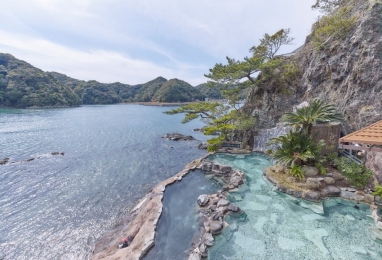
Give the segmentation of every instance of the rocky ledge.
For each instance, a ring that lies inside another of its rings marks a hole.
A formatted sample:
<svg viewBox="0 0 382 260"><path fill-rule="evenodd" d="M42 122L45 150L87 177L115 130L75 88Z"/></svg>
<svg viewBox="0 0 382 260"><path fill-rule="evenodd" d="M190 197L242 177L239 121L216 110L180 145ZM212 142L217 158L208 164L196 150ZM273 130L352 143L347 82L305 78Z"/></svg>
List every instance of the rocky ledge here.
<svg viewBox="0 0 382 260"><path fill-rule="evenodd" d="M149 250L154 244L155 232L159 218L162 212L162 201L167 184L168 185L180 180L192 170L196 169L201 164L200 159L190 163L181 171L174 176L160 183L153 188L153 190L137 203L124 218L121 222L112 229L105 233L95 246L93 253L90 259L95 260L93 259L134 260L141 259ZM121 239L126 237L132 237L133 239L129 247L119 249L118 247L121 242Z"/></svg>
<svg viewBox="0 0 382 260"><path fill-rule="evenodd" d="M236 170L229 166L224 166L204 159L201 164L197 167L211 178L213 178L223 185L221 190L217 191L217 193L209 195L205 194L199 196L197 200L197 208L199 213L198 218L198 222L200 226L200 234L193 238L193 245L188 260L198 260L207 257L209 247L213 246L214 242L214 238L213 235L219 234L228 225L224 220L224 215L240 213L242 212L240 208L234 204L229 202L226 197L228 191L235 191L239 186L245 182L246 175L243 172Z"/></svg>
<svg viewBox="0 0 382 260"><path fill-rule="evenodd" d="M175 141L182 141L195 140L195 138L191 136L187 136L177 133L167 133L166 135L162 137L162 138Z"/></svg>
<svg viewBox="0 0 382 260"><path fill-rule="evenodd" d="M350 186L343 175L337 171L333 171L325 175L321 175L316 167L310 167L306 166L302 167L302 171L306 178L299 180L284 173L286 170L282 165L274 165L264 170L264 174L269 181L273 183L278 191L283 192L296 197L305 199L314 202L318 202L329 197L340 197L344 199L351 200L358 202L362 202L370 204L374 202L374 197L365 190L358 190Z"/></svg>

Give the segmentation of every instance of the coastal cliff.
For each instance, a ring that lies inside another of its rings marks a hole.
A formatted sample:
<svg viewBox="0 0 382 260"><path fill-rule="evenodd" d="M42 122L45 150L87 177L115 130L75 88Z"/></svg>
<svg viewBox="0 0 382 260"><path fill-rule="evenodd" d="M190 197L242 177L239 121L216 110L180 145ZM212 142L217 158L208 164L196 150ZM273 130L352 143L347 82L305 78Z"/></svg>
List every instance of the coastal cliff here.
<svg viewBox="0 0 382 260"><path fill-rule="evenodd" d="M315 32L319 26L324 26L325 18L321 18L313 27L312 32L306 39L305 44L293 53L284 57L286 61L296 65L299 71L299 76L286 83L282 90L272 86L274 81L262 82L263 86L256 86L250 93L244 106L245 110L257 118L258 129L266 129L275 127L282 115L286 112L290 112L296 104L315 99L325 100L325 102L334 104L345 117L343 134L362 128L382 118L382 5L380 1L361 0L363 1L346 1L345 5L339 7L336 13L346 10L348 19L353 22L346 34L340 36L336 35L330 35L323 41L321 45L317 46ZM336 12L328 16L335 16Z"/></svg>

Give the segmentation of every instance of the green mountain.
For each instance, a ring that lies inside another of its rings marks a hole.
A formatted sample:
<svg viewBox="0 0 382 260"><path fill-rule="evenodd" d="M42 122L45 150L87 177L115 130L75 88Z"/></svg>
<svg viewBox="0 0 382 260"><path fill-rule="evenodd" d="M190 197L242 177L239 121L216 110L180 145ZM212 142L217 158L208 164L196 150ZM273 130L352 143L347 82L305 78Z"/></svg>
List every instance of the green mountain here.
<svg viewBox="0 0 382 260"><path fill-rule="evenodd" d="M199 90L204 97L214 99L222 99L223 97L222 95L219 87L207 87L207 84L204 83L197 86L195 88Z"/></svg>
<svg viewBox="0 0 382 260"><path fill-rule="evenodd" d="M152 99L153 101L164 102L187 102L199 100L203 100L203 96L200 91L190 85L186 82L178 79L171 79L163 84L158 90Z"/></svg>
<svg viewBox="0 0 382 260"><path fill-rule="evenodd" d="M145 102L147 102L152 101L155 94L163 85L167 80L166 79L162 77L159 77L142 85L141 86L138 92L134 97L134 101Z"/></svg>
<svg viewBox="0 0 382 260"><path fill-rule="evenodd" d="M78 106L82 104L81 99L76 95L72 89L62 84L54 77L37 68L34 67L26 62L17 59L9 54L4 54L0 53L0 106L24 108L27 107L59 107Z"/></svg>
<svg viewBox="0 0 382 260"><path fill-rule="evenodd" d="M204 100L204 97L212 97L208 90L206 95L202 95L200 91L184 81L176 79L168 80L162 77L157 78L144 84L130 85L117 82L115 83L101 83L94 80L86 81L75 79L63 74L55 72L45 72L23 61L17 59L9 54L0 54L0 106L25 108L28 107L58 107L77 106L83 104L109 104L125 102L149 102L153 101L166 102L186 102L200 100Z"/></svg>

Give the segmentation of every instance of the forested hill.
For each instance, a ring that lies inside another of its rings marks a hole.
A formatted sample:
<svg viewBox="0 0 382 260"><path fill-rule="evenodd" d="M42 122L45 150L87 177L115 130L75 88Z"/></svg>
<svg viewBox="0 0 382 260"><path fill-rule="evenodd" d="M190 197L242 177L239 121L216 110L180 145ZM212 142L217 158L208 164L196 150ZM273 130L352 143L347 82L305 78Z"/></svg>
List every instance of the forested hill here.
<svg viewBox="0 0 382 260"><path fill-rule="evenodd" d="M109 104L125 102L149 102L153 101L162 102L185 102L203 100L207 97L212 98L221 98L219 89L213 90L205 87L201 89L203 93L197 88L193 87L186 82L178 79L167 80L161 76L144 84L130 85L117 82L115 83L101 83L94 80L86 81L75 79L63 74L55 72L45 72L9 54L4 54L0 53L0 107L15 107L19 108L34 107L61 107L78 106L82 104Z"/></svg>
<svg viewBox="0 0 382 260"><path fill-rule="evenodd" d="M74 93L72 89L62 84L54 77L37 68L34 67L26 62L17 59L9 54L4 54L0 53L0 106L13 107L58 107L77 106L82 104L81 99Z"/></svg>

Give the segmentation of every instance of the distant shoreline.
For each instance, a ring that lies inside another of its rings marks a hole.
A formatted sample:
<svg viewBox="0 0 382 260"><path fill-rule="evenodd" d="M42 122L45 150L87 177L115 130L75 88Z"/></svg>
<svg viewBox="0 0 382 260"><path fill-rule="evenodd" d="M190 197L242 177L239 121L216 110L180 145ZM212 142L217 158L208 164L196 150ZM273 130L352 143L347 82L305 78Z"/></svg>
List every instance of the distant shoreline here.
<svg viewBox="0 0 382 260"><path fill-rule="evenodd" d="M177 106L186 105L191 103L193 102L138 102L134 104L137 104L147 106Z"/></svg>

